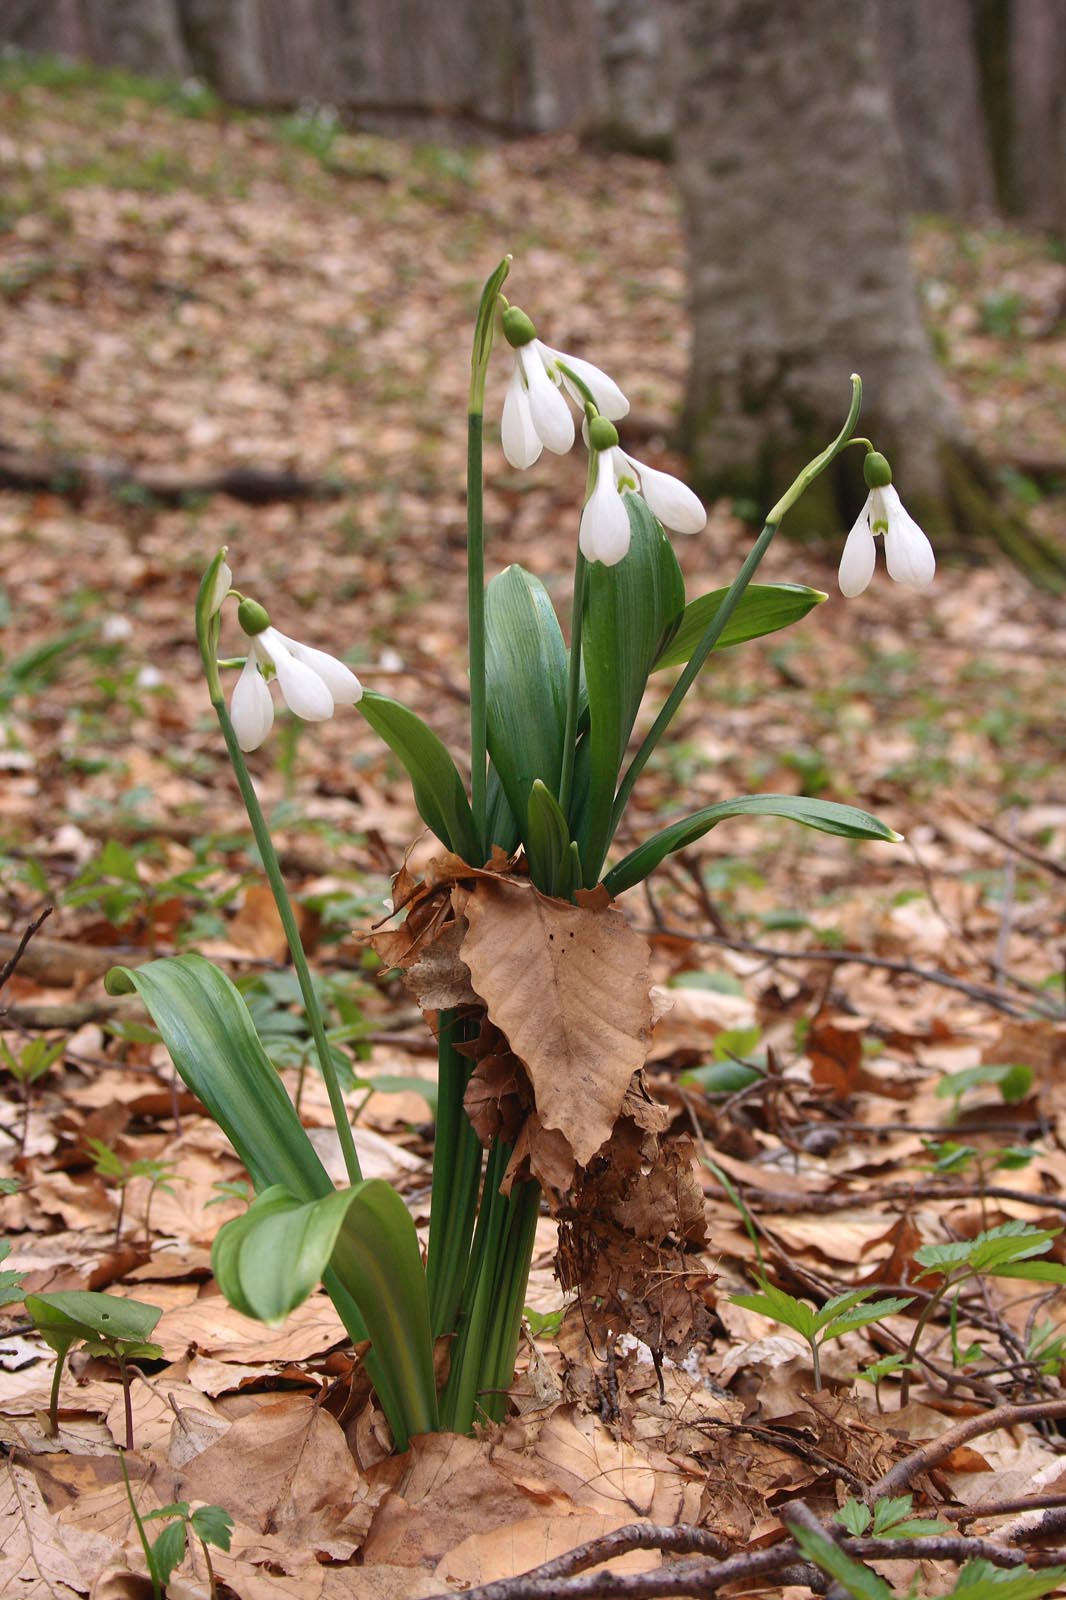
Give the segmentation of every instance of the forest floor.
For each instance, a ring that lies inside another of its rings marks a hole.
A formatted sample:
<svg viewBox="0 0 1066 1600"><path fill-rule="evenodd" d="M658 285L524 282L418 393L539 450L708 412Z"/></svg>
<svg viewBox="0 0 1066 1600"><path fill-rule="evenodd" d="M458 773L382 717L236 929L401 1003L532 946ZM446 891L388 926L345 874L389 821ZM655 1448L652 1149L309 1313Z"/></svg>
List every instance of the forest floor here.
<svg viewBox="0 0 1066 1600"><path fill-rule="evenodd" d="M162 1358L134 1379L131 1472L141 1511L175 1500L221 1504L237 1521L216 1572L241 1600L428 1596L510 1577L634 1520L706 1529L727 1553L760 1556L783 1540L780 1507L798 1497L823 1518L885 1477L925 1513L1039 1563L1066 1499L1066 1464L1053 1419L1066 1415L1066 1299L1045 1283L981 1276L929 1327L906 1408L896 1374L875 1385L854 1375L905 1348L927 1290L914 1251L1016 1221L1055 1231L1050 1259L1066 1262L1066 971L1062 609L1006 567L971 565L944 551L934 588L918 596L878 577L858 602L835 592L839 528L819 551L776 542L763 574L829 591L802 626L715 658L668 748L641 779L633 838L680 812L753 789L815 794L868 807L906 836L901 844L858 845L756 817L726 823L623 902L675 1003L654 1034L650 1086L696 1139L710 1231L714 1338L659 1376L646 1345L591 1346L560 1313L552 1223L540 1223L514 1416L479 1440L434 1436L391 1458L372 1407L350 1408L352 1359L324 1294L274 1330L239 1316L213 1289L208 1252L218 1225L241 1211L239 1163L172 1074L145 1014L103 995L111 964L198 947L241 978L259 1020L301 1055L282 943L199 674L191 618L200 572L223 542L240 588L264 600L284 631L349 658L367 684L402 697L455 748L465 748L464 450L469 338L481 282L505 250L515 257L509 289L557 346L594 358L627 388L640 455L680 472L667 444L689 349L679 199L661 166L548 138L470 153L346 135L324 118L224 116L203 92L5 62L0 86L0 465L43 460L38 485L1 490L0 861L8 956L35 915L54 907L5 987L4 1062L32 1073L40 1038L60 1049L27 1092L0 1070L0 1227L25 1290L105 1289L160 1305ZM374 970L357 935L380 917L392 872L431 853L401 772L354 710L314 729L284 721L251 762L333 1011L365 1024L356 1071L391 1092L353 1091L365 1169L395 1181L424 1225L432 1137L433 1041L402 987ZM921 222L914 243L923 299L948 383L975 437L1044 533L1066 540L1066 263L1045 241L1003 230ZM135 1596L127 1572L145 1572L113 1448L126 1437L117 1369L77 1355L62 1388L59 1438L44 1435L52 1359L15 1303L0 1312L0 1592L7 1596ZM584 474L581 452L514 473L489 426L486 499L489 570L522 561L565 608ZM911 1286L912 1308L826 1346L817 1390L808 1350L791 1329L730 1299L753 1286L759 1253L774 1284L817 1305L856 1285ZM701 537L678 544L690 596L729 581L752 535L724 502ZM204 484L238 465L301 475L318 494L252 506ZM595 1592L656 1594L684 1554L624 1553ZM935 1558L878 1565L896 1587L948 1592L963 1548L953 1533ZM737 1592L807 1593L803 1578L753 1570ZM325 1091L307 1074L303 1119L327 1127ZM742 1093L719 1088L738 1056L762 1070ZM1009 1426L993 1406L1034 1405L1041 1425ZM488 411L498 417L509 362L494 357ZM197 1553L171 1594L206 1593Z"/></svg>

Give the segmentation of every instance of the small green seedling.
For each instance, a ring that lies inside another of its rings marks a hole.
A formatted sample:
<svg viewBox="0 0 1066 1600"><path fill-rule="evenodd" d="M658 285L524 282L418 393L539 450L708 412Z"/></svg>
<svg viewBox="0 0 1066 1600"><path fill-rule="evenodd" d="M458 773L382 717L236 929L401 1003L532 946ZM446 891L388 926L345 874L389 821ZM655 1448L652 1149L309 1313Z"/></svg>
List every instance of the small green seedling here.
<svg viewBox="0 0 1066 1600"><path fill-rule="evenodd" d="M1029 1333L1026 1342L1026 1358L1036 1365L1042 1376L1060 1376L1066 1364L1066 1334L1055 1324L1049 1321L1038 1323Z"/></svg>
<svg viewBox="0 0 1066 1600"><path fill-rule="evenodd" d="M1032 1088L1034 1073L1029 1066L1019 1063L990 1063L976 1066L943 1076L937 1084L936 1093L938 1097L952 1100L952 1118L957 1117L962 1098L972 1090L990 1086L998 1089L1004 1103L1012 1105L1024 1101Z"/></svg>
<svg viewBox="0 0 1066 1600"><path fill-rule="evenodd" d="M834 1520L843 1526L852 1536L882 1538L921 1537L936 1533L949 1533L953 1531L951 1525L936 1519L913 1517L913 1494L886 1498L877 1501L872 1509L862 1501L850 1498L835 1514Z"/></svg>
<svg viewBox="0 0 1066 1600"><path fill-rule="evenodd" d="M903 1353L893 1353L882 1357L852 1375L855 1380L873 1384L876 1404L879 1412L883 1410L881 1401L880 1386L884 1378L900 1373L908 1364Z"/></svg>
<svg viewBox="0 0 1066 1600"><path fill-rule="evenodd" d="M128 1500L148 1568L154 1600L161 1600L174 1571L186 1557L190 1529L199 1543L206 1567L212 1600L217 1600L217 1586L208 1546L229 1552L234 1522L230 1513L215 1505L205 1505L192 1512L188 1502L174 1502L149 1513L142 1518L134 1500L124 1452L120 1451L120 1462ZM144 1523L166 1520L167 1525L153 1541L149 1541Z"/></svg>
<svg viewBox="0 0 1066 1600"><path fill-rule="evenodd" d="M43 1037L37 1037L25 1045L16 1057L5 1041L0 1038L0 1066L6 1069L17 1080L22 1096L22 1123L20 1135L20 1153L24 1153L28 1131L32 1086L43 1077L63 1054L67 1043L66 1038L48 1043Z"/></svg>
<svg viewBox="0 0 1066 1600"><path fill-rule="evenodd" d="M137 1177L149 1178L149 1189L145 1207L144 1227L146 1245L150 1240L150 1215L152 1199L157 1188L173 1195L172 1179L176 1179L177 1175L172 1165L158 1159L144 1158L126 1161L102 1141L96 1138L90 1138L85 1141L87 1148L94 1158L93 1171L116 1187L119 1195L119 1203L115 1226L115 1244L119 1243L124 1216L126 1189L131 1180Z"/></svg>
<svg viewBox="0 0 1066 1600"><path fill-rule="evenodd" d="M20 1272L9 1270L0 1270L0 1307L21 1301L23 1297L21 1287L24 1275ZM10 1243L6 1240L0 1240L0 1264L4 1261L10 1253Z"/></svg>
<svg viewBox="0 0 1066 1600"><path fill-rule="evenodd" d="M838 1545L830 1535L817 1527L790 1520L786 1509L785 1518L800 1553L834 1581L834 1586L857 1600L908 1600L913 1590L904 1595ZM1037 1600L1059 1588L1066 1574L1066 1567L1060 1566L1035 1572L1024 1566L1007 1570L994 1568L987 1560L968 1561L961 1569L951 1590L940 1593L936 1600L1010 1600ZM895 1526L876 1537L901 1537ZM926 1524L921 1532L924 1537L936 1531L936 1525Z"/></svg>
<svg viewBox="0 0 1066 1600"><path fill-rule="evenodd" d="M1066 1283L1066 1266L1033 1258L1046 1254L1061 1229L1042 1230L1020 1221L1012 1221L980 1233L973 1239L923 1246L915 1252L914 1259L924 1270L921 1276L942 1273L943 1281L930 1297L917 1321L906 1355L908 1368L904 1369L901 1388L901 1408L909 1402L909 1367L914 1361L920 1339L933 1314L949 1291L957 1291L966 1283L981 1276L1000 1277L1058 1284Z"/></svg>
<svg viewBox="0 0 1066 1600"><path fill-rule="evenodd" d="M771 1318L791 1328L805 1340L811 1351L816 1391L821 1389L820 1348L825 1343L899 1312L912 1303L913 1297L891 1297L870 1302L874 1288L847 1291L832 1298L819 1310L771 1284L767 1279L759 1277L759 1293L732 1296L732 1302Z"/></svg>
<svg viewBox="0 0 1066 1600"><path fill-rule="evenodd" d="M52 1437L58 1434L58 1403L60 1382L64 1363L71 1348L80 1341L90 1355L114 1359L119 1367L124 1394L127 1449L133 1449L133 1426L128 1367L129 1360L161 1360L162 1348L148 1340L163 1312L161 1307L92 1291L71 1291L25 1297L26 1310L46 1344L56 1352L57 1360L50 1397L49 1430Z"/></svg>
<svg viewBox="0 0 1066 1600"><path fill-rule="evenodd" d="M683 1086L693 1085L702 1089L706 1095L733 1094L766 1077L765 1052L755 1059L751 1059L761 1039L761 1031L757 1026L724 1030L715 1037L712 1048L712 1061L684 1073L680 1081Z"/></svg>

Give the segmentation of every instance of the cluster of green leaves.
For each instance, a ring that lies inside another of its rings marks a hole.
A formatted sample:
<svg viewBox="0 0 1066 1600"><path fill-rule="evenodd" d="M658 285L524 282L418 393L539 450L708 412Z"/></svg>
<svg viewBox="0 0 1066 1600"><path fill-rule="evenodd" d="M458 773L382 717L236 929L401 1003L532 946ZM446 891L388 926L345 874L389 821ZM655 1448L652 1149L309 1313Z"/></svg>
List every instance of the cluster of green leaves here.
<svg viewBox="0 0 1066 1600"><path fill-rule="evenodd" d="M25 1274L10 1269L0 1270L0 1307L19 1302L23 1299L21 1287ZM0 1265L9 1256L11 1247L9 1241L0 1239Z"/></svg>
<svg viewBox="0 0 1066 1600"><path fill-rule="evenodd" d="M582 635L582 670L570 797L560 794L565 751L570 656L549 594L538 578L514 564L489 583L485 611L489 769L488 842L510 851L522 842L537 886L563 897L599 881L617 824L616 795L630 737L652 674L687 662L728 593L721 589L685 605L683 579L670 543L641 499L627 495L632 541L625 559L612 568L594 562L589 569ZM359 709L406 767L422 819L449 849L475 864L485 856L459 770L441 741L412 712L386 697L368 691ZM788 795L746 796L707 808L663 830L617 864L604 881L617 894L646 877L667 855L692 843L729 816L762 815L785 817L813 828L851 838L891 839L892 831L858 808ZM795 623L823 598L819 591L795 585L752 585L744 591L714 648L724 649Z"/></svg>
<svg viewBox="0 0 1066 1600"><path fill-rule="evenodd" d="M145 1240L149 1241L151 1204L155 1191L160 1189L167 1193L174 1194L172 1180L177 1178L176 1170L172 1164L157 1158L144 1157L127 1160L98 1138L91 1137L86 1140L86 1148L93 1158L93 1171L118 1189L120 1198L115 1229L115 1241L120 1240L125 1206L125 1193L130 1182L139 1176L149 1179L149 1189L145 1207L144 1224Z"/></svg>
<svg viewBox="0 0 1066 1600"><path fill-rule="evenodd" d="M851 1498L836 1512L834 1520L855 1537L894 1538L913 1538L936 1533L953 1531L951 1525L936 1519L913 1516L913 1494L907 1494L899 1497L886 1497L877 1501L872 1509L864 1502Z"/></svg>
<svg viewBox="0 0 1066 1600"><path fill-rule="evenodd" d="M231 1515L216 1505L204 1505L192 1511L187 1501L172 1503L148 1513L142 1518L135 1512L155 1600L160 1600L175 1570L185 1558L190 1532L198 1540L207 1566L212 1596L217 1592L209 1552L211 1546L226 1552L230 1549L234 1521ZM143 1523L163 1520L167 1524L153 1541L149 1541L144 1532Z"/></svg>
<svg viewBox="0 0 1066 1600"><path fill-rule="evenodd" d="M810 1347L816 1388L821 1389L820 1348L824 1344L902 1310L912 1303L913 1297L895 1296L872 1300L873 1288L846 1291L831 1298L819 1309L775 1286L764 1277L759 1277L759 1292L732 1296L732 1302L781 1323L797 1332Z"/></svg>
<svg viewBox="0 0 1066 1600"><path fill-rule="evenodd" d="M1058 1589L1066 1576L1066 1566L1049 1567L1035 1572L1025 1566L1006 1569L993 1567L986 1559L966 1561L951 1589L942 1593L937 1600L1015 1600L1036 1600ZM790 1530L801 1553L855 1600L905 1600L904 1594L842 1548L825 1531L791 1522ZM890 1523L875 1535L882 1538L929 1536L940 1530L937 1524L918 1518L906 1534L901 1522ZM861 1532L866 1536L873 1536L879 1505L869 1523ZM881 1504L898 1508L902 1501L888 1501ZM858 1513L849 1513L853 1521L858 1521Z"/></svg>
<svg viewBox="0 0 1066 1600"><path fill-rule="evenodd" d="M953 1112L957 1114L962 1098L973 1090L988 1087L995 1087L1006 1104L1017 1104L1025 1100L1031 1090L1034 1074L1029 1066L1019 1063L987 1063L947 1074L938 1081L936 1092L940 1098L951 1099Z"/></svg>

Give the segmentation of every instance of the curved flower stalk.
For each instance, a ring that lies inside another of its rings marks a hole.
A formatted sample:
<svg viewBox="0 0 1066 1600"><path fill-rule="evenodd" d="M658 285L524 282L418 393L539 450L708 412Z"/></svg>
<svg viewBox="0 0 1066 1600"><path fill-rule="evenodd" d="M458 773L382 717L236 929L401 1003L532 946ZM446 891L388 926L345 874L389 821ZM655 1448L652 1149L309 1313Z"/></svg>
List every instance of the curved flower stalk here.
<svg viewBox="0 0 1066 1600"><path fill-rule="evenodd" d="M887 569L892 580L922 590L932 584L936 567L935 555L926 535L905 509L892 482L891 468L885 456L869 449L864 462L864 477L870 492L845 544L839 567L838 581L841 592L849 599L863 593L871 581L876 563L876 535L883 534Z"/></svg>
<svg viewBox="0 0 1066 1600"><path fill-rule="evenodd" d="M276 677L285 704L298 716L307 721L329 720L338 705L355 705L364 693L359 679L346 665L327 653L289 638L271 625L266 611L254 601L244 600L238 609L238 619L249 638L251 647L231 699L230 715L241 749L247 752L257 749L270 732L274 718L274 706L266 674Z"/></svg>
<svg viewBox="0 0 1066 1600"><path fill-rule="evenodd" d="M628 413L630 404L616 383L602 370L586 360L555 350L538 339L532 321L519 307L509 306L503 313L503 331L515 354L515 365L505 399L500 436L507 461L516 468L524 469L537 462L545 446L555 453L566 454L575 441L575 422L563 397L563 390L583 409L588 391L601 415L616 421Z"/></svg>

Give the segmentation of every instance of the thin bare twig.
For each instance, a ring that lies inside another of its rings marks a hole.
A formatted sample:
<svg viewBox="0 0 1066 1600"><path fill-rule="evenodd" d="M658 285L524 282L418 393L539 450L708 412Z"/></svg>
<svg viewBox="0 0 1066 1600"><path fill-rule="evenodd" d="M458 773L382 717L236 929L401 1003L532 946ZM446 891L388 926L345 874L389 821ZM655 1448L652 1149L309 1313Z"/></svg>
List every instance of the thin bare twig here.
<svg viewBox="0 0 1066 1600"><path fill-rule="evenodd" d="M879 1498L904 1492L918 1475L928 1471L951 1454L953 1450L978 1436L1027 1422L1051 1421L1066 1418L1066 1399L1043 1402L1001 1405L981 1414L968 1418L926 1443L896 1464L866 1491L866 1502L871 1505Z"/></svg>
<svg viewBox="0 0 1066 1600"><path fill-rule="evenodd" d="M52 913L54 908L49 905L27 926L13 951L0 969L0 990L4 986L14 972L25 953L28 946L42 925Z"/></svg>
<svg viewBox="0 0 1066 1600"><path fill-rule="evenodd" d="M1017 1005L988 986L972 983L936 969L920 967L909 961L877 956L854 950L790 950L707 933L696 934L669 926L660 929L638 928L640 932L653 936L657 934L695 944L708 944L766 958L769 962L820 962L838 965L856 964L897 973L958 992L1011 1016L1024 1017L1036 1010L1050 1018L1057 1018L1062 1014L1060 1008L1033 1000L1027 1008Z"/></svg>

